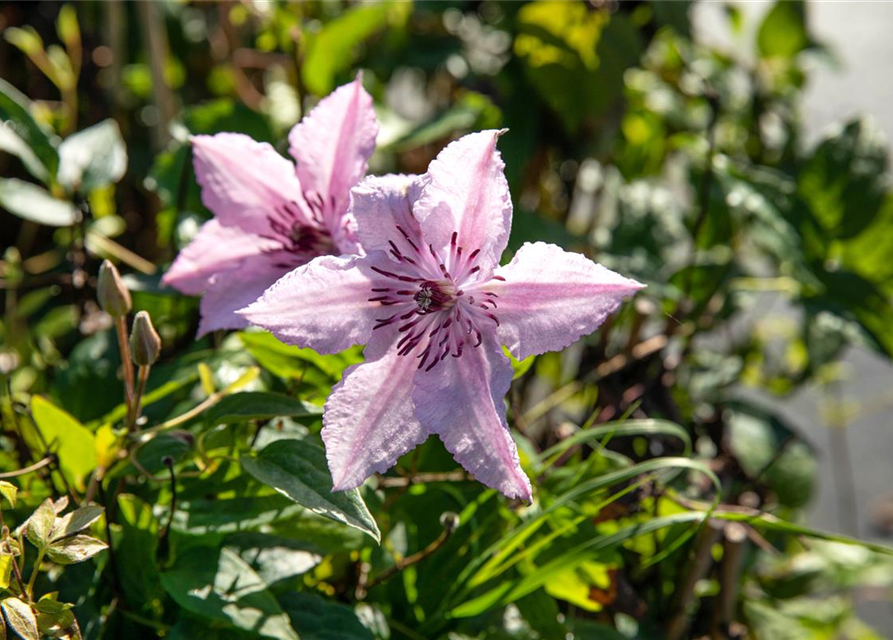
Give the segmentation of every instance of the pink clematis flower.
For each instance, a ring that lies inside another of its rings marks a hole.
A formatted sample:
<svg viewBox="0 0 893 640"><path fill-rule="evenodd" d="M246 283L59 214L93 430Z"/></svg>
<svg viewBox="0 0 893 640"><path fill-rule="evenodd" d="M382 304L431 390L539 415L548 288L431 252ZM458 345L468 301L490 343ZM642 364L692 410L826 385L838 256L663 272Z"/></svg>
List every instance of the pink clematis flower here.
<svg viewBox="0 0 893 640"><path fill-rule="evenodd" d="M358 253L354 220L347 213L350 189L364 177L368 160L374 150L378 127L370 95L363 89L359 75L354 82L339 88L323 100L289 133L289 151L297 162L297 168L268 145L241 134L221 133L213 136L199 135L192 138L196 178L202 189L202 201L216 216L202 227L193 241L181 252L162 281L188 295L202 295L199 336L213 330L245 328L247 320L234 312L257 299L269 286L286 273L320 255Z"/></svg>
<svg viewBox="0 0 893 640"><path fill-rule="evenodd" d="M514 372L500 345L506 345L516 358L562 349L600 325L622 300L643 286L578 255L544 243L525 244L506 267L498 264L511 230L512 206L497 143L500 131L486 131L468 135L444 148L423 176L368 177L352 193L352 208L366 256L321 257L283 277L256 302L239 312L253 323L270 330L283 341L327 354L365 343L365 363L349 368L326 402L323 435L335 491L355 488L374 472L385 472L402 455L436 433L461 465L483 483L511 497L529 500L532 493L506 422L504 400Z"/></svg>

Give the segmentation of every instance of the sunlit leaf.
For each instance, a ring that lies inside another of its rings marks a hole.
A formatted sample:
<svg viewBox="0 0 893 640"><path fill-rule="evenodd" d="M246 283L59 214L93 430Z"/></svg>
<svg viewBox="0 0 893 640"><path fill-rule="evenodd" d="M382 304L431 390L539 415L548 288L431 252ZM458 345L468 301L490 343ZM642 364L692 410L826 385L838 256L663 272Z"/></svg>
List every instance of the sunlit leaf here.
<svg viewBox="0 0 893 640"><path fill-rule="evenodd" d="M96 467L96 454L94 435L69 414L40 396L33 396L31 403L31 409L35 424L44 440L51 449L57 453L61 470L71 483L83 490L85 477Z"/></svg>
<svg viewBox="0 0 893 640"><path fill-rule="evenodd" d="M779 0L765 16L757 34L757 47L761 56L768 58L775 57L790 58L806 48L810 42L807 30L805 4L802 0Z"/></svg>
<svg viewBox="0 0 893 640"><path fill-rule="evenodd" d="M7 500L11 507L15 507L18 488L8 481L0 481L0 495Z"/></svg>
<svg viewBox="0 0 893 640"><path fill-rule="evenodd" d="M71 564L85 561L108 547L106 543L90 536L82 535L76 535L53 542L47 549L47 557L58 564Z"/></svg>
<svg viewBox="0 0 893 640"><path fill-rule="evenodd" d="M50 543L52 536L56 516L52 500L48 498L40 505L28 519L25 524L27 528L26 534L29 541L39 548L44 548Z"/></svg>
<svg viewBox="0 0 893 640"><path fill-rule="evenodd" d="M361 530L380 542L380 533L376 523L357 490L333 492L331 479L324 450L305 440L279 440L270 444L254 457L242 458L242 466L253 476L313 512Z"/></svg>
<svg viewBox="0 0 893 640"><path fill-rule="evenodd" d="M67 137L59 147L60 160L58 174L59 182L71 190L89 194L93 189L115 183L124 175L127 165L127 155L125 145L118 126L114 120L108 119Z"/></svg>
<svg viewBox="0 0 893 640"><path fill-rule="evenodd" d="M317 95L324 96L334 89L337 77L344 72L353 64L359 47L372 36L389 26L396 28L407 20L412 10L412 2L399 2L395 3L375 3L359 4L349 8L336 18L325 24L319 33L313 34L307 47L306 58L302 69L305 82L309 90Z"/></svg>
<svg viewBox="0 0 893 640"><path fill-rule="evenodd" d="M202 617L254 633L263 638L272 638L276 640L298 640L298 636L285 613L259 576L237 555L229 549L216 550L200 546L181 557L173 567L161 575L161 582L168 594L183 608Z"/></svg>
<svg viewBox="0 0 893 640"><path fill-rule="evenodd" d="M59 162L59 155L53 141L53 137L40 126L31 114L31 101L14 87L4 80L0 79L0 120L4 120L4 127L10 129L33 153L39 160L48 176L55 177Z"/></svg>
<svg viewBox="0 0 893 640"><path fill-rule="evenodd" d="M37 185L14 178L0 178L0 207L23 219L51 226L70 226L79 220L80 212L69 202L55 198L45 189Z"/></svg>
<svg viewBox="0 0 893 640"><path fill-rule="evenodd" d="M20 599L15 597L10 597L0 601L0 607L9 626L18 636L24 640L39 640L40 635L38 631L37 620L31 607Z"/></svg>

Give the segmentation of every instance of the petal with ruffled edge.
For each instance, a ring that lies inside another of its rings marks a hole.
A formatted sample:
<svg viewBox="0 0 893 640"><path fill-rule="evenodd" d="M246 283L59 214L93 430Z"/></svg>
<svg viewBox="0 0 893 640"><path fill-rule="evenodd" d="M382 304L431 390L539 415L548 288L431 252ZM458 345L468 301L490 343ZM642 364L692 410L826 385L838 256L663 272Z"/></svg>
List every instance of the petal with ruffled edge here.
<svg viewBox="0 0 893 640"><path fill-rule="evenodd" d="M265 292L257 301L238 312L251 323L269 330L283 342L313 349L322 354L338 353L356 344L364 344L369 340L375 320L386 314L379 302L369 301L374 295L372 288L389 286L389 282L373 270L373 266L389 267L390 262L383 252L377 251L365 256L322 256L286 274Z"/></svg>
<svg viewBox="0 0 893 640"><path fill-rule="evenodd" d="M322 435L335 490L348 490L360 485L375 472L383 473L392 467L399 457L425 441L429 435L415 417L411 396L413 378L417 370L417 361L414 357L398 356L394 344L395 335L375 334L365 350L365 362L347 369L340 383L335 386L325 405Z"/></svg>
<svg viewBox="0 0 893 640"><path fill-rule="evenodd" d="M218 220L213 219L203 224L193 239L178 255L162 280L165 285L170 286L187 295L199 295L206 290L212 277L217 274L229 270L242 259L261 254L278 247L277 243L257 235L248 233L237 227L221 225Z"/></svg>
<svg viewBox="0 0 893 640"><path fill-rule="evenodd" d="M248 326L248 321L236 312L255 301L273 284L288 272L289 268L278 265L266 255L248 257L231 265L230 269L217 273L212 277L200 303L201 318L197 338L218 329L242 329Z"/></svg>
<svg viewBox="0 0 893 640"><path fill-rule="evenodd" d="M358 239L366 251L376 250L391 251L390 241L402 250L408 247L406 238L400 229L418 246L423 247L420 228L412 212L412 205L418 199L422 184L422 176L395 174L381 176L368 176L351 191L351 203L349 211L356 221Z"/></svg>
<svg viewBox="0 0 893 640"><path fill-rule="evenodd" d="M456 276L456 266L448 256L453 233L457 232L457 243L463 250L463 260L479 249L475 264L480 267L481 275L487 277L498 264L507 243L512 221L512 204L508 186L504 173L504 164L496 147L497 138L505 131L489 130L467 135L452 143L442 150L428 167L427 181L413 210L420 223L426 242L432 245L446 261L448 269Z"/></svg>
<svg viewBox="0 0 893 640"><path fill-rule="evenodd" d="M492 337L487 337L479 348L469 348L458 358L448 357L429 371L417 372L412 396L418 419L429 432L437 434L457 461L479 481L511 498L530 500L532 486L520 466L517 449L506 423L504 397L508 390L513 376L513 370L510 363Z"/></svg>
<svg viewBox="0 0 893 640"><path fill-rule="evenodd" d="M555 245L538 242L524 244L510 263L496 270L495 275L503 277L505 281L493 280L480 287L497 294L495 312L500 322L498 333L501 342L519 359L565 348L582 336L593 332L623 300L645 286L636 281L626 278L596 263L577 253L567 252Z"/></svg>
<svg viewBox="0 0 893 640"><path fill-rule="evenodd" d="M302 195L301 183L296 176L293 164L276 152L270 144L258 142L245 135L232 133L221 133L212 136L200 135L191 137L196 178L202 189L202 201L223 225L238 227L250 233L261 235L270 233L270 216L277 216L277 210L287 207L290 216L305 224L311 219Z"/></svg>
<svg viewBox="0 0 893 640"><path fill-rule="evenodd" d="M374 151L378 127L371 97L362 86L362 77L359 73L354 82L341 86L323 100L290 131L289 138L289 152L297 162L297 174L306 192L314 191L326 205L323 209L331 219L326 221L330 229L336 229L340 218L348 206L349 191L366 173L368 160Z"/></svg>

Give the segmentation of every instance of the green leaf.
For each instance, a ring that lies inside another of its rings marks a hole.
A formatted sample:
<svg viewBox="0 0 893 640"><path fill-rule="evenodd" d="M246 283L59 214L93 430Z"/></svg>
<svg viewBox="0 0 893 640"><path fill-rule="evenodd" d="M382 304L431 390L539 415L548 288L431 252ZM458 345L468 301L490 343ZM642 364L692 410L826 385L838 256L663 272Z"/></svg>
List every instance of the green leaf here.
<svg viewBox="0 0 893 640"><path fill-rule="evenodd" d="M604 113L623 96L623 72L637 62L642 45L638 32L624 16L604 10L590 10L585 4L568 2L556 3L542 0L524 5L517 13L517 35L514 42L514 54L523 62L525 71L542 99L559 115L566 131L575 133L584 121L596 118Z"/></svg>
<svg viewBox="0 0 893 640"><path fill-rule="evenodd" d="M535 362L536 356L529 356L523 360L519 361L511 354L507 348L503 347L503 353L509 358L514 372L513 376L513 380L516 380L521 377L529 371Z"/></svg>
<svg viewBox="0 0 893 640"><path fill-rule="evenodd" d="M893 252L893 194L888 194L874 219L861 233L843 242L843 265L879 286L888 294L893 293L893 260L889 260Z"/></svg>
<svg viewBox="0 0 893 640"><path fill-rule="evenodd" d="M67 537L79 533L85 529L98 519L104 512L104 508L97 505L89 505L80 508L58 519L53 530L53 539L56 540L60 538Z"/></svg>
<svg viewBox="0 0 893 640"><path fill-rule="evenodd" d="M817 467L815 456L806 443L798 439L796 433L779 418L768 411L736 402L728 405L725 411L729 433L729 448L747 475L772 489L782 504L795 508L801 507L808 502L813 492Z"/></svg>
<svg viewBox="0 0 893 640"><path fill-rule="evenodd" d="M269 585L301 575L311 570L322 561L322 550L313 545L259 532L246 532L228 536L225 542L226 546L235 552L256 571L265 584Z"/></svg>
<svg viewBox="0 0 893 640"><path fill-rule="evenodd" d="M559 621L560 613L556 601L542 589L534 592L518 600L516 605L528 624L543 638L566 638L569 630Z"/></svg>
<svg viewBox="0 0 893 640"><path fill-rule="evenodd" d="M6 40L25 54L30 57L41 54L44 49L43 40L33 26L28 25L23 28L15 27L8 27L3 34Z"/></svg>
<svg viewBox="0 0 893 640"><path fill-rule="evenodd" d="M547 508L505 535L476 556L455 580L445 601L451 600L454 592L461 593L497 577L516 564L534 556L544 546L559 534L552 534L532 544L525 542L548 521L550 515L563 507L573 505L595 492L634 478L643 478L650 474L670 472L675 475L684 470L693 470L708 476L717 492L714 507L718 502L721 485L715 474L703 464L687 458L657 458L605 474L578 484L552 501ZM461 617L476 615L504 600L504 595L514 588L514 580L504 580L496 587L458 607ZM556 573L570 569L592 557L587 542L563 554L565 564L548 562L548 566ZM531 578L524 590L513 591L513 596L519 598L546 584L555 575L548 575L544 581L534 584ZM629 535L621 539L608 538L606 548L611 548L636 536ZM603 502L607 505L620 495L616 492ZM580 522L588 517L585 513L577 518ZM634 528L623 530L628 533L634 532ZM689 521L683 517L680 523ZM455 609L452 615L458 615ZM667 526L674 523L667 521Z"/></svg>
<svg viewBox="0 0 893 640"><path fill-rule="evenodd" d="M208 425L227 424L256 419L270 419L276 417L290 417L295 418L321 415L323 408L280 394L265 392L243 392L226 396L205 413L205 420Z"/></svg>
<svg viewBox="0 0 893 640"><path fill-rule="evenodd" d="M183 500L175 513L172 528L184 534L196 536L225 535L240 531L250 531L280 521L298 517L307 510L284 497L278 495L255 496L220 499L201 499Z"/></svg>
<svg viewBox="0 0 893 640"><path fill-rule="evenodd" d="M0 589L5 589L9 587L12 576L13 564L15 561L14 556L3 552L0 556Z"/></svg>
<svg viewBox="0 0 893 640"><path fill-rule="evenodd" d="M55 177L59 163L59 154L50 137L31 115L31 101L14 87L4 80L0 79L0 120L4 121L6 128L11 128L13 133L28 147L39 160L49 177Z"/></svg>
<svg viewBox="0 0 893 640"><path fill-rule="evenodd" d="M361 350L353 349L340 354L323 356L312 350L284 344L269 332L243 332L238 335L248 351L260 365L278 376L289 379L306 380L310 378L309 372L315 368L326 375L320 382L336 382L341 379L343 371L349 366L362 361Z"/></svg>
<svg viewBox="0 0 893 640"><path fill-rule="evenodd" d="M514 579L500 583L497 587L454 608L451 612L452 617L468 617L476 615L500 603L510 603L536 590L561 573L581 564L598 553L607 550L613 549L634 538L677 524L701 522L707 514L699 512L687 512L655 518L626 527L613 534L600 536L584 542L568 551L557 556L520 580Z"/></svg>
<svg viewBox="0 0 893 640"><path fill-rule="evenodd" d="M320 96L326 95L334 89L338 76L348 70L356 59L360 45L376 33L383 31L386 27L397 28L407 20L412 10L412 2L399 2L397 3L372 3L356 5L343 12L336 18L325 24L321 30L310 38L302 70L305 84L310 91Z"/></svg>
<svg viewBox="0 0 893 640"><path fill-rule="evenodd" d="M817 147L800 172L798 180L798 191L816 218L828 233L837 238L852 238L868 227L878 214L887 199L887 143L877 125L868 119L856 119L825 138Z"/></svg>
<svg viewBox="0 0 893 640"><path fill-rule="evenodd" d="M18 598L10 597L0 602L0 606L8 624L18 636L24 640L39 640L39 635L37 621L33 611L30 606Z"/></svg>
<svg viewBox="0 0 893 640"><path fill-rule="evenodd" d="M7 481L0 481L0 496L6 499L13 508L15 507L18 489L15 485Z"/></svg>
<svg viewBox="0 0 893 640"><path fill-rule="evenodd" d="M62 142L59 148L60 161L58 175L59 182L69 190L88 194L94 189L118 182L125 173L127 166L127 151L117 123L110 118L95 125L71 135Z"/></svg>
<svg viewBox="0 0 893 640"><path fill-rule="evenodd" d="M655 21L660 25L668 25L675 29L677 33L691 40L691 20L690 15L693 3L694 4L693 0L678 0L671 2L656 2L649 5L654 12Z"/></svg>
<svg viewBox="0 0 893 640"><path fill-rule="evenodd" d="M12 125L6 124L0 124L0 149L18 157L22 162L28 172L34 177L45 184L49 182L50 178L46 168L43 163L31 147L20 137L16 134Z"/></svg>
<svg viewBox="0 0 893 640"><path fill-rule="evenodd" d="M569 629L572 633L575 640L625 640L629 637L624 635L611 626L604 625L587 619L571 617L568 622Z"/></svg>
<svg viewBox="0 0 893 640"><path fill-rule="evenodd" d="M48 447L59 455L59 463L61 471L72 484L81 491L85 490L84 480L96 466L96 454L93 434L72 416L40 396L32 396L31 409L34 421Z"/></svg>
<svg viewBox="0 0 893 640"><path fill-rule="evenodd" d="M770 58L775 57L784 58L791 58L809 46L810 41L806 26L805 3L801 0L778 0L770 11L765 16L757 34L757 48L762 58Z"/></svg>
<svg viewBox="0 0 893 640"><path fill-rule="evenodd" d="M52 499L47 498L33 513L26 522L27 530L27 537L33 544L39 548L43 548L47 546L51 539L56 516Z"/></svg>
<svg viewBox="0 0 893 640"><path fill-rule="evenodd" d="M87 560L107 548L107 544L100 540L84 535L75 535L75 536L64 538L53 543L48 547L47 552L48 557L54 562L64 565L78 563Z"/></svg>
<svg viewBox="0 0 893 640"><path fill-rule="evenodd" d="M824 288L821 294L808 296L803 299L804 304L809 305L814 311L826 310L847 321L855 321L861 326L870 339L869 343L879 352L889 357L893 357L893 333L890 329L893 324L893 309L887 296L868 280L854 273L843 270L835 271L817 271L816 275Z"/></svg>
<svg viewBox="0 0 893 640"><path fill-rule="evenodd" d="M450 108L430 120L410 129L386 145L398 152L411 150L452 137L458 133L462 133L477 129L498 127L501 123L501 112L486 95L474 92L465 92Z"/></svg>
<svg viewBox="0 0 893 640"><path fill-rule="evenodd" d="M373 635L359 620L352 609L342 604L330 601L318 596L306 593L291 591L279 597L281 605L291 619L293 626L303 640L373 640Z"/></svg>
<svg viewBox="0 0 893 640"><path fill-rule="evenodd" d="M162 595L159 570L156 558L159 539L159 526L150 505L134 495L124 494L117 498L118 512L117 520L121 527L120 537L115 536L114 545L115 552L121 557L127 559L128 566L141 568L137 570L126 570L119 573L120 584L129 603L140 604L147 608L154 600Z"/></svg>
<svg viewBox="0 0 893 640"><path fill-rule="evenodd" d="M75 9L72 5L68 4L61 7L56 21L57 33L60 39L69 48L79 45L81 39L80 30Z"/></svg>
<svg viewBox="0 0 893 640"><path fill-rule="evenodd" d="M168 594L184 609L208 619L224 623L262 637L280 640L299 640L288 618L259 576L234 552L225 548L218 551L204 547L194 548L179 558L172 569L161 574L161 582Z"/></svg>
<svg viewBox="0 0 893 640"><path fill-rule="evenodd" d="M47 190L37 185L14 178L0 178L0 207L21 218L49 226L70 226L79 220L81 213L69 202L54 198Z"/></svg>
<svg viewBox="0 0 893 640"><path fill-rule="evenodd" d="M628 420L620 422L611 422L587 429L583 429L564 439L541 453L535 458L534 463L539 464L546 464L551 460L555 459L572 447L584 443L594 447L598 441L618 437L625 437L639 435L657 436L661 435L675 437L683 443L685 456L691 453L691 438L685 430L674 423L665 420L645 419L642 420Z"/></svg>
<svg viewBox="0 0 893 640"><path fill-rule="evenodd" d="M253 458L242 458L242 465L251 475L315 513L359 529L380 543L380 530L357 490L333 492L333 484L328 469L324 450L310 442L293 440L279 440L270 444Z"/></svg>

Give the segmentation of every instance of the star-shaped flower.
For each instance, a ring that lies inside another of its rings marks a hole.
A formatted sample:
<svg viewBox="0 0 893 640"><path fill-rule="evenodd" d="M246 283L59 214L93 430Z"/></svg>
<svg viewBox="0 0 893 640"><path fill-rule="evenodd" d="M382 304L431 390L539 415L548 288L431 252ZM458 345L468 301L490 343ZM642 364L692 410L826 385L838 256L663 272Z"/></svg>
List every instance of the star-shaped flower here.
<svg viewBox="0 0 893 640"><path fill-rule="evenodd" d="M234 312L257 299L269 286L286 273L320 255L358 253L353 217L347 214L350 190L365 176L368 160L374 150L378 127L372 103L359 78L339 88L323 100L289 133L289 150L298 167L277 153L270 145L241 134L223 133L212 136L199 135L192 138L195 172L202 191L203 204L216 216L202 226L194 240L181 252L162 281L188 295L202 295L199 336L213 330L245 328L247 321Z"/></svg>
<svg viewBox="0 0 893 640"><path fill-rule="evenodd" d="M318 258L283 277L256 302L239 312L253 323L270 330L285 342L332 354L359 343L366 344L365 362L348 369L325 404L323 435L335 491L355 488L374 472L385 472L399 457L436 433L461 465L483 483L513 498L530 499L532 487L519 465L518 454L506 423L504 399L514 372L500 345L506 345L517 359L563 348L597 328L622 300L643 286L581 256L546 243L525 244L508 265L498 266L510 232L512 207L501 156L495 147L500 131L486 131L468 135L444 148L423 176L389 176L365 179L352 193L352 209L365 256Z"/></svg>

